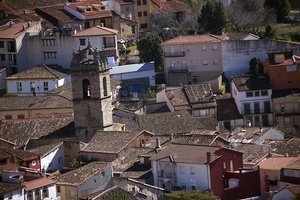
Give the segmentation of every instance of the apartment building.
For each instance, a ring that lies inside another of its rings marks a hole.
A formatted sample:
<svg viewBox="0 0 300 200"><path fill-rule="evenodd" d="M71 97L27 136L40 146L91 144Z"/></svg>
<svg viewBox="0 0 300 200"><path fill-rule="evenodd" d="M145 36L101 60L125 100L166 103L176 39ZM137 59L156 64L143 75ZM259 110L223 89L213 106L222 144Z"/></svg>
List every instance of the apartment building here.
<svg viewBox="0 0 300 200"><path fill-rule="evenodd" d="M178 87L179 83L186 84L195 84L215 79L222 74L222 50L221 43L226 37L207 34L205 35L200 35L180 36L166 41L162 44L164 53L164 57L165 73L166 81L169 85Z"/></svg>
<svg viewBox="0 0 300 200"><path fill-rule="evenodd" d="M231 93L234 100L241 115L242 113L244 120L244 125L261 126L266 126L274 124L273 123L272 108L271 100L272 92L270 81L268 77L262 76L257 77L251 76L241 76L232 78L231 83Z"/></svg>

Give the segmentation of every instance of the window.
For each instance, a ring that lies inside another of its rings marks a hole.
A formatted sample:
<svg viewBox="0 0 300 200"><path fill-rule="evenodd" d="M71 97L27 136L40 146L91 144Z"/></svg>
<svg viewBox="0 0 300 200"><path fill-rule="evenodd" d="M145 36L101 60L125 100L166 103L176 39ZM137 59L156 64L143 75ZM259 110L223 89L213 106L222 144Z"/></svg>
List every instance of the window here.
<svg viewBox="0 0 300 200"><path fill-rule="evenodd" d="M12 116L10 115L5 115L5 120L11 120L12 118Z"/></svg>
<svg viewBox="0 0 300 200"><path fill-rule="evenodd" d="M5 61L6 59L5 58L5 54L0 54L0 61Z"/></svg>
<svg viewBox="0 0 300 200"><path fill-rule="evenodd" d="M270 113L271 111L270 101L264 101L264 112L266 113Z"/></svg>
<svg viewBox="0 0 300 200"><path fill-rule="evenodd" d="M40 191L38 188L35 192L35 200L41 200L41 196Z"/></svg>
<svg viewBox="0 0 300 200"><path fill-rule="evenodd" d="M252 91L250 92L246 92L246 97L253 97L253 92Z"/></svg>
<svg viewBox="0 0 300 200"><path fill-rule="evenodd" d="M196 190L196 185L193 184L192 186L192 190Z"/></svg>
<svg viewBox="0 0 300 200"><path fill-rule="evenodd" d="M261 124L260 120L260 116L259 115L255 115L254 118L255 127L256 126L260 126Z"/></svg>
<svg viewBox="0 0 300 200"><path fill-rule="evenodd" d="M195 171L194 167L190 167L190 174L193 175L195 174Z"/></svg>
<svg viewBox="0 0 300 200"><path fill-rule="evenodd" d="M84 79L82 82L83 96L83 98L90 98L91 96L90 85L90 81L88 79Z"/></svg>
<svg viewBox="0 0 300 200"><path fill-rule="evenodd" d="M142 12L138 12L138 17L142 17Z"/></svg>
<svg viewBox="0 0 300 200"><path fill-rule="evenodd" d="M43 199L46 198L50 197L49 196L49 191L47 187L44 187L42 191Z"/></svg>
<svg viewBox="0 0 300 200"><path fill-rule="evenodd" d="M226 162L223 162L223 168L226 169Z"/></svg>
<svg viewBox="0 0 300 200"><path fill-rule="evenodd" d="M20 114L16 117L19 119L24 119L25 117L25 115L24 114Z"/></svg>
<svg viewBox="0 0 300 200"><path fill-rule="evenodd" d="M269 124L269 119L268 115L262 115L262 120L263 126L268 126Z"/></svg>
<svg viewBox="0 0 300 200"><path fill-rule="evenodd" d="M34 92L35 90L35 82L30 82L30 88L31 92Z"/></svg>
<svg viewBox="0 0 300 200"><path fill-rule="evenodd" d="M4 48L4 41L0 41L0 48Z"/></svg>
<svg viewBox="0 0 300 200"><path fill-rule="evenodd" d="M202 51L206 51L207 48L204 44L202 47Z"/></svg>
<svg viewBox="0 0 300 200"><path fill-rule="evenodd" d="M218 49L217 45L213 45L213 50L217 50Z"/></svg>
<svg viewBox="0 0 300 200"><path fill-rule="evenodd" d="M33 200L33 196L31 191L30 190L27 194L27 200Z"/></svg>
<svg viewBox="0 0 300 200"><path fill-rule="evenodd" d="M32 160L34 161L31 162L32 166L36 166L36 161Z"/></svg>
<svg viewBox="0 0 300 200"><path fill-rule="evenodd" d="M246 103L242 104L244 105L244 114L251 114L250 107L250 103Z"/></svg>
<svg viewBox="0 0 300 200"><path fill-rule="evenodd" d="M16 83L17 85L17 91L22 91L22 82L18 82Z"/></svg>
<svg viewBox="0 0 300 200"><path fill-rule="evenodd" d="M143 5L147 5L147 0L143 0Z"/></svg>
<svg viewBox="0 0 300 200"><path fill-rule="evenodd" d="M143 11L143 15L146 16L147 16L147 11Z"/></svg>
<svg viewBox="0 0 300 200"><path fill-rule="evenodd" d="M208 65L208 61L207 60L203 60L203 66L207 66Z"/></svg>
<svg viewBox="0 0 300 200"><path fill-rule="evenodd" d="M62 192L61 191L60 186L57 186L56 188L58 193Z"/></svg>
<svg viewBox="0 0 300 200"><path fill-rule="evenodd" d="M44 52L43 55L44 53L44 58L45 60L50 59L56 59L56 52Z"/></svg>
<svg viewBox="0 0 300 200"><path fill-rule="evenodd" d="M254 92L255 96L259 96L259 91L256 91Z"/></svg>
<svg viewBox="0 0 300 200"><path fill-rule="evenodd" d="M214 65L217 65L218 64L218 60L216 59L214 59L213 62Z"/></svg>
<svg viewBox="0 0 300 200"><path fill-rule="evenodd" d="M107 89L107 82L106 77L103 77L103 84L104 96L106 96L108 95L107 92L108 94Z"/></svg>
<svg viewBox="0 0 300 200"><path fill-rule="evenodd" d="M281 113L283 113L285 112L285 107L283 106L281 106L281 111L280 109Z"/></svg>
<svg viewBox="0 0 300 200"><path fill-rule="evenodd" d="M144 29L148 28L148 24L146 23L144 23L140 25L141 30L142 29Z"/></svg>
<svg viewBox="0 0 300 200"><path fill-rule="evenodd" d="M48 91L49 87L48 89L48 82L43 82L44 91Z"/></svg>
<svg viewBox="0 0 300 200"><path fill-rule="evenodd" d="M8 59L9 61L13 61L13 55L12 54L8 54Z"/></svg>
<svg viewBox="0 0 300 200"><path fill-rule="evenodd" d="M256 113L260 113L260 103L258 102L254 102L254 112Z"/></svg>
<svg viewBox="0 0 300 200"><path fill-rule="evenodd" d="M137 5L140 6L141 4L141 0L137 0Z"/></svg>
<svg viewBox="0 0 300 200"><path fill-rule="evenodd" d="M267 90L263 90L262 92L261 90L261 96L268 96L268 91Z"/></svg>
<svg viewBox="0 0 300 200"><path fill-rule="evenodd" d="M59 157L58 159L58 163L61 164L62 164L62 157Z"/></svg>
<svg viewBox="0 0 300 200"><path fill-rule="evenodd" d="M16 48L15 41L8 41L7 44L7 48L8 52L15 52L16 50Z"/></svg>
<svg viewBox="0 0 300 200"><path fill-rule="evenodd" d="M186 190L186 185L182 183L181 185L181 189L184 190Z"/></svg>
<svg viewBox="0 0 300 200"><path fill-rule="evenodd" d="M86 39L84 37L83 39L79 39L80 45L81 46L85 46L86 44Z"/></svg>
<svg viewBox="0 0 300 200"><path fill-rule="evenodd" d="M233 160L230 160L230 171L233 171Z"/></svg>
<svg viewBox="0 0 300 200"><path fill-rule="evenodd" d="M180 174L185 174L185 167L184 166L180 166L179 168Z"/></svg>
<svg viewBox="0 0 300 200"><path fill-rule="evenodd" d="M55 46L55 40L53 39L43 39L43 46Z"/></svg>

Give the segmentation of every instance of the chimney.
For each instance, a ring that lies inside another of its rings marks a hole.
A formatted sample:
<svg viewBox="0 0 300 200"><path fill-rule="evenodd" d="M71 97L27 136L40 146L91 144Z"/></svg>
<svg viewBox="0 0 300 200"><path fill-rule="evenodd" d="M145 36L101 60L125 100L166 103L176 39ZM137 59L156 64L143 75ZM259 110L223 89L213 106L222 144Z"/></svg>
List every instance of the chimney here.
<svg viewBox="0 0 300 200"><path fill-rule="evenodd" d="M170 141L173 141L174 137L173 133L171 133L170 136Z"/></svg>
<svg viewBox="0 0 300 200"><path fill-rule="evenodd" d="M211 162L211 152L207 152L207 163Z"/></svg>
<svg viewBox="0 0 300 200"><path fill-rule="evenodd" d="M29 20L27 23L28 27L30 27L31 23Z"/></svg>
<svg viewBox="0 0 300 200"><path fill-rule="evenodd" d="M161 84L161 89L165 89L166 87L166 85L165 84Z"/></svg>
<svg viewBox="0 0 300 200"><path fill-rule="evenodd" d="M156 139L156 148L161 148L160 140L158 136Z"/></svg>
<svg viewBox="0 0 300 200"><path fill-rule="evenodd" d="M13 23L11 20L9 23L10 28L11 26L12 28Z"/></svg>

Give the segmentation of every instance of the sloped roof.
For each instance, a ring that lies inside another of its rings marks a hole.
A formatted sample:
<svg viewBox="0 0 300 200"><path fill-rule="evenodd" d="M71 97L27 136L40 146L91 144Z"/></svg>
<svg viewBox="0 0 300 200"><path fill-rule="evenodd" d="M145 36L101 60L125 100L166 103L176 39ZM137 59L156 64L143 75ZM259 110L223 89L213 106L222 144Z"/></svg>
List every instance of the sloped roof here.
<svg viewBox="0 0 300 200"><path fill-rule="evenodd" d="M169 1L155 0L151 0L153 4L159 8L160 9L165 10L163 11L176 12L183 12L185 10L184 5L184 4L179 1Z"/></svg>
<svg viewBox="0 0 300 200"><path fill-rule="evenodd" d="M216 104L217 102L217 117L218 121L228 120L237 119L241 119L243 118L241 114L239 112L235 103L234 99L232 98L226 98L224 99L217 99Z"/></svg>
<svg viewBox="0 0 300 200"><path fill-rule="evenodd" d="M113 131L98 131L91 140L88 144L82 151L87 152L98 152L113 153L117 153L121 151L124 148L135 138L141 133L139 132L133 132Z"/></svg>
<svg viewBox="0 0 300 200"><path fill-rule="evenodd" d="M298 159L300 158L294 157L272 157L264 160L259 164L260 168L261 169L274 170L279 171L283 168L285 168Z"/></svg>
<svg viewBox="0 0 300 200"><path fill-rule="evenodd" d="M28 22L21 22L13 23L10 27L10 25L5 26L1 26L0 29L0 38L3 39L14 39L21 35L21 34L25 34L25 33L29 28L30 27L32 27L39 23L40 22L34 21L30 23L29 27L28 26ZM23 27L25 27L25 30L23 30Z"/></svg>
<svg viewBox="0 0 300 200"><path fill-rule="evenodd" d="M51 185L57 182L48 178L42 177L43 178L39 178L26 182L22 183L23 186L25 186L25 190L28 191L38 188L40 188L46 186Z"/></svg>
<svg viewBox="0 0 300 200"><path fill-rule="evenodd" d="M218 150L219 150L219 147L213 146L191 145L176 144L172 144L168 146L167 146L159 151L157 154L152 156L150 160L173 162L180 163L201 164L207 164L207 152L211 152L211 161L213 161L221 157L213 154Z"/></svg>
<svg viewBox="0 0 300 200"><path fill-rule="evenodd" d="M124 198L128 200L137 200L137 198L131 193L117 186L115 186L103 191L95 197L94 196L93 200L101 200L114 199L116 197L122 196Z"/></svg>
<svg viewBox="0 0 300 200"><path fill-rule="evenodd" d="M14 156L15 156L20 159L25 161L35 159L39 157L35 154L31 152L25 151L20 149L16 149L10 148L0 147L0 151L2 151Z"/></svg>
<svg viewBox="0 0 300 200"><path fill-rule="evenodd" d="M6 80L25 79L60 79L68 75L56 70L46 66L47 65L38 65L36 66L31 68L16 74L10 76L4 79Z"/></svg>
<svg viewBox="0 0 300 200"><path fill-rule="evenodd" d="M38 138L52 134L55 134L59 136L64 136L73 133L73 117L62 117L60 118L55 118L33 119L24 119L4 121L0 122L0 137L11 142L15 142L18 147L25 145L29 140Z"/></svg>
<svg viewBox="0 0 300 200"><path fill-rule="evenodd" d="M72 101L61 96L55 95L51 96L24 96L8 97L4 97L0 98L0 111L17 110L23 110L36 109L63 108L73 108L73 103Z"/></svg>
<svg viewBox="0 0 300 200"><path fill-rule="evenodd" d="M300 147L299 149L300 143L300 139L298 138L292 138L292 139L281 141L268 141L267 144L271 146L271 149L273 153L274 153L283 154L281 155L287 154L290 156L300 156Z"/></svg>
<svg viewBox="0 0 300 200"><path fill-rule="evenodd" d="M51 151L57 148L63 144L63 142L55 142L57 143L52 143L45 145L40 146L32 149L27 149L25 150L36 154L37 155L43 156L47 154Z"/></svg>
<svg viewBox="0 0 300 200"><path fill-rule="evenodd" d="M113 29L105 27L98 26L94 26L96 27L93 27L79 31L75 34L72 36L77 37L94 36L99 36L116 35L118 32L118 30Z"/></svg>
<svg viewBox="0 0 300 200"><path fill-rule="evenodd" d="M78 186L79 185L83 183L92 177L96 174L102 171L111 165L110 163L98 162L92 162L90 163L85 165L66 173L59 176L55 178L59 183L67 183Z"/></svg>
<svg viewBox="0 0 300 200"><path fill-rule="evenodd" d="M0 182L0 196L1 196L8 193L18 190L23 187L21 186L23 185L18 184L14 184L8 183Z"/></svg>

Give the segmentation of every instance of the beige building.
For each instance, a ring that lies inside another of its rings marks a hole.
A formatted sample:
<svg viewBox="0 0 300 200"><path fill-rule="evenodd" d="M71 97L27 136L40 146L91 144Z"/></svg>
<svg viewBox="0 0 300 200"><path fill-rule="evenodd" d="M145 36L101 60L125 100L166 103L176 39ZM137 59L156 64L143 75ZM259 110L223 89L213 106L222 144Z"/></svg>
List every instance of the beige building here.
<svg viewBox="0 0 300 200"><path fill-rule="evenodd" d="M194 84L211 80L217 78L222 72L222 40L226 39L225 37L208 34L204 35L200 35L180 36L166 41L161 45L163 45L164 57L165 75L167 83L174 86L178 85L179 83L186 84Z"/></svg>
<svg viewBox="0 0 300 200"><path fill-rule="evenodd" d="M300 126L300 92L296 93L294 93L290 90L291 91L273 91L273 97L272 101L273 105L273 111L275 122L278 126L286 126L291 125L296 126Z"/></svg>
<svg viewBox="0 0 300 200"><path fill-rule="evenodd" d="M141 32L145 32L149 30L150 26L149 21L149 0L133 0L134 4L134 8L135 14L134 13L135 19L135 21L137 21L139 25L139 28Z"/></svg>

